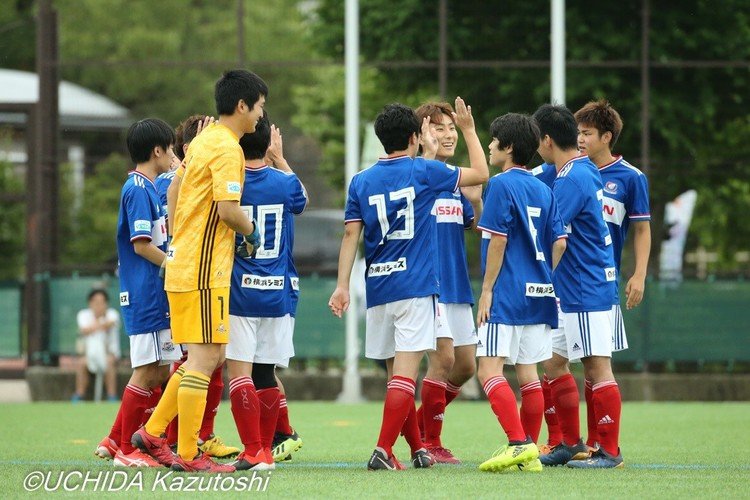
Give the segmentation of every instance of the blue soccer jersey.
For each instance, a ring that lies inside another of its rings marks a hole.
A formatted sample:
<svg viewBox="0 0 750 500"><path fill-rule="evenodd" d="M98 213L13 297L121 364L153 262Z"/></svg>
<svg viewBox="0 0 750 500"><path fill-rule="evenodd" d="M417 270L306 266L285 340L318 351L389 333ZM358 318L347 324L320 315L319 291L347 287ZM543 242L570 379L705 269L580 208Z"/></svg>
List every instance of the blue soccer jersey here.
<svg viewBox="0 0 750 500"><path fill-rule="evenodd" d="M378 160L376 164L354 176L349 187L345 213L346 222L359 221L363 222L366 269L366 286L367 308L400 300L439 294L439 265L437 251L438 245L436 223L432 211L437 195L444 191L452 192L457 189L460 178L460 169L437 161L402 156Z"/></svg>
<svg viewBox="0 0 750 500"><path fill-rule="evenodd" d="M154 183L146 176L137 171L132 171L129 175L121 191L117 230L117 245L119 264L120 292L120 304L126 332L130 335L145 333L170 328L169 309L163 280L159 275L159 266L152 263L135 253L133 242L139 239L146 239L165 252L167 237L164 212L159 200Z"/></svg>
<svg viewBox="0 0 750 500"><path fill-rule="evenodd" d="M563 312L589 312L609 310L617 301L617 277L612 246L612 238L602 215L603 197L603 189L601 177L596 167L587 156L580 156L569 161L561 169L553 185L553 193L561 216L569 236L567 249L553 275L553 281Z"/></svg>
<svg viewBox="0 0 750 500"><path fill-rule="evenodd" d="M557 329L558 317L551 273L552 245L556 240L567 236L551 190L525 169L514 167L490 179L485 197L485 205L478 227L483 231L481 248L483 273L485 272L488 248L492 234L507 237L507 242L502 267L493 288L493 297L489 322L512 325L547 324Z"/></svg>
<svg viewBox="0 0 750 500"><path fill-rule="evenodd" d="M168 214L167 203L167 192L170 185L175 175L175 170L166 172L159 175L154 182L160 202L163 208L165 214Z"/></svg>
<svg viewBox="0 0 750 500"><path fill-rule="evenodd" d="M433 207L433 212L437 226L440 291L439 303L473 304L474 302L469 275L464 235L465 229L471 228L474 218L474 211L469 201L462 194L459 188L452 192L446 191L439 194Z"/></svg>
<svg viewBox="0 0 750 500"><path fill-rule="evenodd" d="M552 189L554 181L557 177L557 173L556 168L554 164L544 163L531 170L531 172L534 176L540 180L551 189Z"/></svg>
<svg viewBox="0 0 750 500"><path fill-rule="evenodd" d="M614 162L599 168L603 186L603 215L612 237L612 242L615 264L619 275L621 256L629 227L631 221L650 221L649 187L647 178L640 170L632 166L619 155Z"/></svg>
<svg viewBox="0 0 750 500"><path fill-rule="evenodd" d="M249 317L280 317L295 312L299 282L292 258L294 228L293 217L302 213L307 203L307 196L298 176L265 166L258 168L246 168L241 207L248 217L257 221L260 235L260 244L253 258L245 259L235 255L232 276L229 311L231 315ZM238 235L236 245L240 245L242 237Z"/></svg>

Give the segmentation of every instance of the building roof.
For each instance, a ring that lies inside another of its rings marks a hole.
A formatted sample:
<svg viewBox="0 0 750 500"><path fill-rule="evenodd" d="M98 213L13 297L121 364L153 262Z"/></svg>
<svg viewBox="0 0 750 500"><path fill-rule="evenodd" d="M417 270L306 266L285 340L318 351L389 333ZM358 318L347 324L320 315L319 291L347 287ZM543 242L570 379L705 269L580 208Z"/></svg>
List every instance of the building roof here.
<svg viewBox="0 0 750 500"><path fill-rule="evenodd" d="M80 130L122 129L128 126L130 121L128 110L110 99L76 84L65 81L60 81L59 88L59 119L61 128ZM36 73L7 69L0 69L0 103L32 103L38 101L38 78ZM25 114L0 112L0 124L19 125L25 123Z"/></svg>

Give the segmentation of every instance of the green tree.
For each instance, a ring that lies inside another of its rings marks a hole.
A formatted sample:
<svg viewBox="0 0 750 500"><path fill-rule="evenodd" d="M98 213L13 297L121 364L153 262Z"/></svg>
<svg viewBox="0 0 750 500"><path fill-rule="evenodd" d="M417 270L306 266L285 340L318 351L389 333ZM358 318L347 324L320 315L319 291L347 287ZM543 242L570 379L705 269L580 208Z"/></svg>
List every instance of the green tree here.
<svg viewBox="0 0 750 500"><path fill-rule="evenodd" d="M25 206L23 202L24 185L23 178L10 163L0 160L0 214L0 253L0 280L8 280L21 279L24 271L25 255L24 251L25 237Z"/></svg>

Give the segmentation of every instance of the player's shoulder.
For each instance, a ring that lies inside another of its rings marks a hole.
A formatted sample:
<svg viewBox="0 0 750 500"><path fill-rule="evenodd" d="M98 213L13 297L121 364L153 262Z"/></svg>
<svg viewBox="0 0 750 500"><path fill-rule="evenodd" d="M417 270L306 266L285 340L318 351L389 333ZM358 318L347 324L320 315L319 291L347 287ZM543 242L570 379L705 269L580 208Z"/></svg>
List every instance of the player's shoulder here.
<svg viewBox="0 0 750 500"><path fill-rule="evenodd" d="M530 172L536 177L537 177L544 174L549 172L550 170L555 168L554 164L547 163L545 162L531 169Z"/></svg>
<svg viewBox="0 0 750 500"><path fill-rule="evenodd" d="M634 177L639 177L646 175L639 169L624 159L624 158L620 157L619 163L624 171Z"/></svg>
<svg viewBox="0 0 750 500"><path fill-rule="evenodd" d="M172 170L167 172L163 173L158 176L157 175L157 180L164 181L173 179L176 173L176 170Z"/></svg>

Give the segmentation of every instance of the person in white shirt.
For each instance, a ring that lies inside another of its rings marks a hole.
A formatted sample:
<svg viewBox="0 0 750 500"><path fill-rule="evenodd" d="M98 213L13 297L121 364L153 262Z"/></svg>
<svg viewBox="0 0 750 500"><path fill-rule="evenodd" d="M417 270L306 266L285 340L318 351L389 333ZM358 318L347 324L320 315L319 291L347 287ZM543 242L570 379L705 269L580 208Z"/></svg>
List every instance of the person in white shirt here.
<svg viewBox="0 0 750 500"><path fill-rule="evenodd" d="M88 296L88 308L78 312L77 321L79 332L79 342L83 346L81 354L84 354L79 361L76 374L76 389L71 401L76 402L81 400L87 389L89 381L89 373L104 372L107 397L109 401L117 401L116 372L116 362L120 355L120 315L115 309L109 307L108 294L104 289L93 289Z"/></svg>

